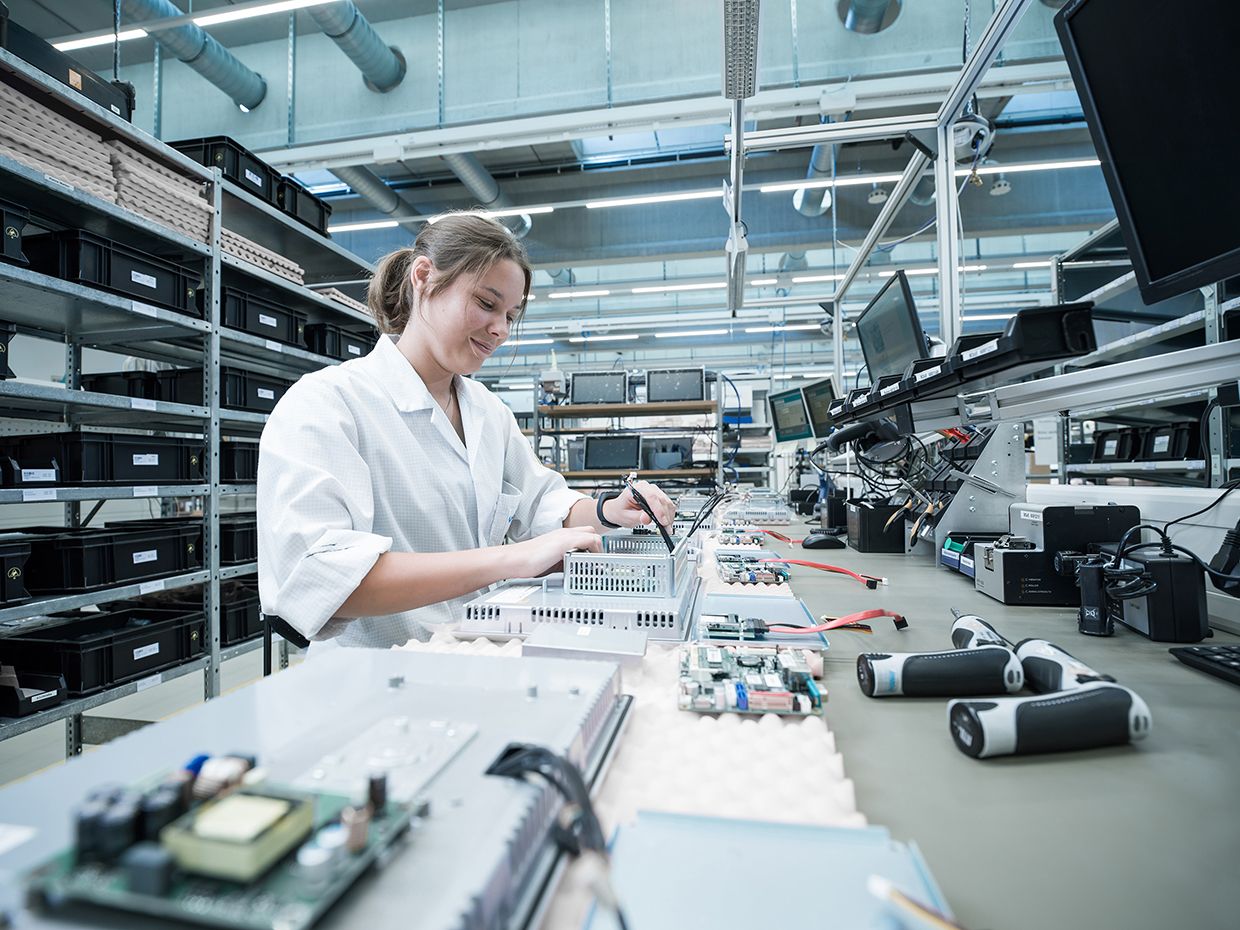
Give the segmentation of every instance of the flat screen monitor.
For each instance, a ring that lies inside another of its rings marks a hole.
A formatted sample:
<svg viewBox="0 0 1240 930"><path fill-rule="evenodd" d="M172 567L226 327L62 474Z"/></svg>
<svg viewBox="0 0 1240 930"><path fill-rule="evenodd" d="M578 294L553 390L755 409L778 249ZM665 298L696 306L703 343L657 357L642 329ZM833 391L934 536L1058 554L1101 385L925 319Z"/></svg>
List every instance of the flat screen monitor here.
<svg viewBox="0 0 1240 930"><path fill-rule="evenodd" d="M905 273L901 270L888 280L857 319L856 328L872 384L884 376L902 374L913 360L927 357L928 349Z"/></svg>
<svg viewBox="0 0 1240 930"><path fill-rule="evenodd" d="M1055 23L1129 253L1143 300L1150 304L1240 273L1240 185L1236 181L1235 159L1240 147L1240 121L1236 117L1240 88L1240 75L1235 66L1236 41L1240 34L1240 5L1233 0L1201 0L1188 4L1135 0L1070 0L1056 16Z"/></svg>
<svg viewBox="0 0 1240 930"><path fill-rule="evenodd" d="M834 422L828 409L837 399L833 378L827 378L802 387L801 390L805 401L809 422L814 438L823 440L832 430Z"/></svg>
<svg viewBox="0 0 1240 930"><path fill-rule="evenodd" d="M812 434L804 397L799 387L768 395L768 401L776 442L789 442L811 438Z"/></svg>
<svg viewBox="0 0 1240 930"><path fill-rule="evenodd" d="M577 372L572 375L570 387L570 402L576 404L627 403L627 373L623 371L603 371L601 372Z"/></svg>
<svg viewBox="0 0 1240 930"><path fill-rule="evenodd" d="M641 436L637 434L590 434L585 436L584 461L584 470L636 470L640 467L641 449Z"/></svg>
<svg viewBox="0 0 1240 930"><path fill-rule="evenodd" d="M647 402L684 401L705 401L705 368L686 368L688 369L648 370L646 376Z"/></svg>

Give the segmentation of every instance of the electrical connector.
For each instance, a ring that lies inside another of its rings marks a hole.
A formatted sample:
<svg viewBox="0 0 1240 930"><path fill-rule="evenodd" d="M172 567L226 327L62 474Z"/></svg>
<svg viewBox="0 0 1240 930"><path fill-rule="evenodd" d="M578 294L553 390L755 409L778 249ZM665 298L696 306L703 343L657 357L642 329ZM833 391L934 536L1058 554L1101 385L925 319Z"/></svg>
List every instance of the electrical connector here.
<svg viewBox="0 0 1240 930"><path fill-rule="evenodd" d="M1240 566L1240 521L1236 527L1225 534L1221 547L1211 560L1209 566L1212 571L1221 574L1235 577ZM1220 580L1216 574L1212 579L1215 587L1231 596L1240 598L1240 580Z"/></svg>

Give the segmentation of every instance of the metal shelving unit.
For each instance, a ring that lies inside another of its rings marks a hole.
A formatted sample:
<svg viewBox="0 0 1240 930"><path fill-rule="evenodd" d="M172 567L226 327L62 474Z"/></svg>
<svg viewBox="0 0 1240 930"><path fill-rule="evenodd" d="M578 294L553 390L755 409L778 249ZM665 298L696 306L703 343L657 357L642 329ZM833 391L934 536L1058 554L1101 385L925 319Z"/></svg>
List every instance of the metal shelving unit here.
<svg viewBox="0 0 1240 930"><path fill-rule="evenodd" d="M0 318L16 323L20 334L64 342L65 385L14 380L0 382L0 417L63 424L70 429L100 426L203 436L207 450L205 480L191 484L138 486L122 485L0 489L0 503L63 502L66 526L82 525L81 501L201 497L203 507L203 566L193 572L71 595L38 598L0 608L0 639L53 624L42 615L201 584L207 624L203 654L164 671L18 719L0 718L0 741L58 721L66 724L66 756L81 752L82 713L162 682L201 672L205 699L219 694L220 663L263 647L261 638L220 647L220 581L256 575L257 565L219 566L218 532L221 495L254 494L255 484L220 484L220 434L258 435L266 422L267 414L221 409L218 398L222 363L291 379L338 361L306 350L220 326L222 285L234 286L303 311L312 322L334 322L348 327L371 320L359 311L221 251L221 227L226 227L304 265L308 282L348 287L340 282L364 282L374 267L270 205L262 203L222 178L217 169L206 169L0 48L0 79L104 138L121 140L199 184L215 210L210 242L199 242L10 158L0 156L0 182L5 198L32 208L31 228L81 228L202 270L204 301L200 318L8 264L0 264ZM201 404L179 404L79 390L83 346L204 369L204 396Z"/></svg>

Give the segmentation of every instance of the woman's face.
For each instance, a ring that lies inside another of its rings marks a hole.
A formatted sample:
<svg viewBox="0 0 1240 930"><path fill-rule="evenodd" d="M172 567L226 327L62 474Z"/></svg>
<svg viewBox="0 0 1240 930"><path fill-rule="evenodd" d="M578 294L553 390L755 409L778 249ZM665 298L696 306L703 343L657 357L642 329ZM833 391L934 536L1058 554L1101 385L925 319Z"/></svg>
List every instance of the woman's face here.
<svg viewBox="0 0 1240 930"><path fill-rule="evenodd" d="M419 291L420 309L411 317L410 329L425 338L438 364L447 371L464 375L474 373L507 339L520 314L525 282L524 274L516 263L507 259L498 262L482 275L475 278L462 275L450 286L433 297L424 297L436 273L428 258L418 257L411 268L414 286Z"/></svg>

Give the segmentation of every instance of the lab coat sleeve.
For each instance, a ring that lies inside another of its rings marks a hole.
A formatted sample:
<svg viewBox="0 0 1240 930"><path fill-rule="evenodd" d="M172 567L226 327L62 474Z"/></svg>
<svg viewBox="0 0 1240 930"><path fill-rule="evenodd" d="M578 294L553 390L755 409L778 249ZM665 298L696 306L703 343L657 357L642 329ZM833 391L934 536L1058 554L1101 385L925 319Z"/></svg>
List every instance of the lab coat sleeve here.
<svg viewBox="0 0 1240 930"><path fill-rule="evenodd" d="M360 452L355 418L338 391L311 378L294 385L272 414L261 435L257 495L259 585L263 611L281 617L309 638L329 638L343 630L343 622L324 627L392 543L392 538L373 533L373 494L369 469Z"/></svg>
<svg viewBox="0 0 1240 930"><path fill-rule="evenodd" d="M504 493L501 502L510 494L518 495L507 536L514 541L522 541L561 528L571 508L579 501L589 497L568 487L563 476L543 465L535 454L528 437L523 436L515 418L509 409L504 406L507 422L507 434L504 470Z"/></svg>

